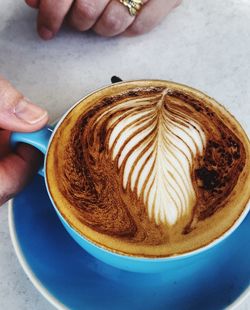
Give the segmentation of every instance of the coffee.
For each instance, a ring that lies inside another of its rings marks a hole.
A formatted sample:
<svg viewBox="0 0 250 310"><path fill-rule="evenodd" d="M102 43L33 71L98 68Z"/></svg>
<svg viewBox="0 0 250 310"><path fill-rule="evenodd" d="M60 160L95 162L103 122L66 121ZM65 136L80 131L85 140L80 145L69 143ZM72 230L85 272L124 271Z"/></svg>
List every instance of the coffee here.
<svg viewBox="0 0 250 310"><path fill-rule="evenodd" d="M164 257L188 252L199 248L215 240L228 230L241 215L247 204L250 196L249 151L249 140L238 123L223 107L207 96L195 90L182 85L161 81L139 81L113 85L88 96L68 113L57 130L48 151L47 162L47 180L50 193L58 209L71 226L94 243L115 252L136 256L155 257Z"/></svg>

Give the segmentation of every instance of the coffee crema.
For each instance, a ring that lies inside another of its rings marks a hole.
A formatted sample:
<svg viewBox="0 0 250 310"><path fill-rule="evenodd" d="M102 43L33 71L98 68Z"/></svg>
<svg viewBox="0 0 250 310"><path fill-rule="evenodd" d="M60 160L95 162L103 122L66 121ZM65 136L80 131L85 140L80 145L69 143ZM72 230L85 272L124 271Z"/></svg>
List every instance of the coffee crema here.
<svg viewBox="0 0 250 310"><path fill-rule="evenodd" d="M209 97L189 87L164 81L136 81L110 86L86 97L68 113L57 130L48 151L46 172L49 191L58 209L71 226L88 239L97 244L112 251L129 255L149 257L164 257L188 252L199 248L215 240L232 227L246 207L250 196L249 151L249 140L238 123L224 108Z"/></svg>

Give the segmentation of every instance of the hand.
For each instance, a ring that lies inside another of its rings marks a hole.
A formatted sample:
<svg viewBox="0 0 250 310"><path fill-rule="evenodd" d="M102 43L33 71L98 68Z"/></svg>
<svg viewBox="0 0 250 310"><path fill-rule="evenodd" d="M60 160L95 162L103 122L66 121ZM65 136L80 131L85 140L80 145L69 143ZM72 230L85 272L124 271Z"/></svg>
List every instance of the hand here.
<svg viewBox="0 0 250 310"><path fill-rule="evenodd" d="M10 147L9 140L11 131L30 132L38 130L46 124L48 120L48 115L46 111L35 105L25 98L7 82L7 81L0 77L0 206L22 189L36 172L40 165L42 157L39 151L28 145L24 144L19 144L14 152Z"/></svg>
<svg viewBox="0 0 250 310"><path fill-rule="evenodd" d="M67 20L72 27L79 31L85 31L91 29L100 35L109 37L118 35L123 33L126 35L138 35L148 32L163 20L173 8L177 7L183 0L143 0L144 5L142 7L137 17L130 16L127 8L117 0L30 0L25 0L27 4L33 8L38 8L38 13L37 26L39 35L46 40L53 38L59 30L64 20Z"/></svg>

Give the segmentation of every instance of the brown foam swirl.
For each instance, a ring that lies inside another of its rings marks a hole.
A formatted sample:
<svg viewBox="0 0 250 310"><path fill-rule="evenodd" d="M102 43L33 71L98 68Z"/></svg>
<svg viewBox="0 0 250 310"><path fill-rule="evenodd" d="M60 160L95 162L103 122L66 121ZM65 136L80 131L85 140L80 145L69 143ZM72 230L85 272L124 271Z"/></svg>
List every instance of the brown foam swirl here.
<svg viewBox="0 0 250 310"><path fill-rule="evenodd" d="M194 102L193 97L176 92L173 96L182 100L183 100L193 106L198 113L200 121L203 125L203 128L208 142L202 156L197 156L193 171L193 180L198 201L194 209L192 219L189 225L184 229L185 233L190 232L192 226L198 221L200 221L212 216L215 212L227 204L227 199L232 191L245 164L246 160L246 155L244 147L242 143L231 129L227 127L227 124L222 121L214 111L207 106L203 106L200 102Z"/></svg>
<svg viewBox="0 0 250 310"><path fill-rule="evenodd" d="M231 209L230 199L235 195L234 190L246 165L246 148L237 134L238 128L234 127L217 107L207 104L208 98L195 97L194 94L173 88L147 86L101 97L94 103L82 108L80 114L72 113L74 121L68 116L58 130L58 141L63 141L63 147L59 142L53 144L53 156L58 158L53 162L58 191L69 204L71 212L76 220L92 230L88 236L91 240L95 231L98 235L93 240L103 245L102 236L108 236L106 247L136 254L154 253L153 248L147 252L144 248L137 251L134 246L163 246L158 255L166 255L183 248L180 244L184 239L185 249L193 246L190 238L197 241L202 234L201 244L206 243L206 229L211 229L206 224L221 219L220 210ZM207 232L210 239L216 236ZM232 218L225 225L232 225Z"/></svg>

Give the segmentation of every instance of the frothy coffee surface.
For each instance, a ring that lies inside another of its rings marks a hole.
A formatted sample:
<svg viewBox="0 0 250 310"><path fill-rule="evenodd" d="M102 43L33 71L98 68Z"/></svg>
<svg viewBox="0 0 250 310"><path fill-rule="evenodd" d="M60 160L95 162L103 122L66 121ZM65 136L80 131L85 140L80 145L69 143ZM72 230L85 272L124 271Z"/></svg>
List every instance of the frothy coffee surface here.
<svg viewBox="0 0 250 310"><path fill-rule="evenodd" d="M73 227L87 238L99 245L114 251L131 255L154 257L174 255L194 250L215 240L232 226L245 208L250 196L249 183L249 141L240 126L226 110L212 99L199 92L178 84L156 81L139 81L112 86L89 96L69 112L57 131L50 146L47 161L47 179L51 195L61 213Z"/></svg>

